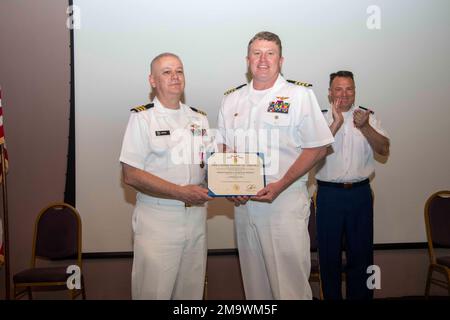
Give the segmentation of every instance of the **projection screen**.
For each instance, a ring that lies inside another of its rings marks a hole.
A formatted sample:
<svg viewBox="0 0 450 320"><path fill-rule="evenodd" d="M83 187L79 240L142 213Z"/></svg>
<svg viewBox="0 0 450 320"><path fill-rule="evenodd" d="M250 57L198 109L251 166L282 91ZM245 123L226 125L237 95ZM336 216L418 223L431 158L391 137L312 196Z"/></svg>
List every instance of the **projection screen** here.
<svg viewBox="0 0 450 320"><path fill-rule="evenodd" d="M119 157L122 140L131 108L148 102L150 88L148 83L149 65L152 58L161 52L174 52L182 58L186 75L185 102L207 112L211 127L215 127L221 99L226 90L247 82L246 50L249 39L259 31L268 30L278 34L283 42L284 67L282 71L286 78L311 83L322 108L326 108L329 73L339 70L354 71L356 83L356 104L371 107L391 138L391 156L387 159L379 159L372 185L375 196L375 243L408 243L425 241L423 209L426 198L435 191L449 188L450 176L449 120L450 116L450 23L447 15L450 10L450 1L368 1L362 0L330 1L215 1L73 0L74 11L79 19L74 31L74 43L76 150L76 205L82 215L83 229L83 248L85 252L124 252L132 250L131 216L135 199L135 192L122 184ZM233 207L224 200L213 200L208 211L208 248L213 249L236 248L233 225Z"/></svg>

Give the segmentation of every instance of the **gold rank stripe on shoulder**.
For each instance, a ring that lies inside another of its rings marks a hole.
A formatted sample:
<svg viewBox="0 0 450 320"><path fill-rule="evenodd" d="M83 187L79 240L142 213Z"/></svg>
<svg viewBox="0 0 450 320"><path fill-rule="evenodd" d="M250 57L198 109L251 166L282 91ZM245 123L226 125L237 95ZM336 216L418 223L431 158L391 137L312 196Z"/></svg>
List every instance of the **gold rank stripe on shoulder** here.
<svg viewBox="0 0 450 320"><path fill-rule="evenodd" d="M146 110L151 108L155 106L154 105L153 103L150 103L146 105L141 105L141 106L130 109L131 112L138 112Z"/></svg>
<svg viewBox="0 0 450 320"><path fill-rule="evenodd" d="M193 111L201 114L205 116L207 116L206 112L203 111L192 107L190 107Z"/></svg>
<svg viewBox="0 0 450 320"><path fill-rule="evenodd" d="M300 86L308 87L312 87L313 85L309 83L301 82L294 80L287 80L287 82Z"/></svg>
<svg viewBox="0 0 450 320"><path fill-rule="evenodd" d="M231 89L225 92L224 95L227 95L247 85L248 84L243 84L239 86Z"/></svg>

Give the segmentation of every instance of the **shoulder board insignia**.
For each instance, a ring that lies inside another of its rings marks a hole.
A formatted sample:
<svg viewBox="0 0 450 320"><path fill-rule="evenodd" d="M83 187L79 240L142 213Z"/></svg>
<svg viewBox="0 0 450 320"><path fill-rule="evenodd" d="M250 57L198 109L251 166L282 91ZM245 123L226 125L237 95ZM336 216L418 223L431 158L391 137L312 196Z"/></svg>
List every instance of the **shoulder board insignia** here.
<svg viewBox="0 0 450 320"><path fill-rule="evenodd" d="M202 111L192 107L190 107L193 111L201 114L205 116L207 116L206 112Z"/></svg>
<svg viewBox="0 0 450 320"><path fill-rule="evenodd" d="M248 84L243 84L239 86L231 89L225 92L224 95L227 95L247 85Z"/></svg>
<svg viewBox="0 0 450 320"><path fill-rule="evenodd" d="M130 109L131 112L138 112L146 110L154 107L154 104L152 103L150 103L146 105L141 105L141 106Z"/></svg>
<svg viewBox="0 0 450 320"><path fill-rule="evenodd" d="M326 109L320 111L323 113L327 113L329 111Z"/></svg>
<svg viewBox="0 0 450 320"><path fill-rule="evenodd" d="M294 80L287 80L287 82L300 86L308 87L312 87L313 85L308 83L296 81Z"/></svg>

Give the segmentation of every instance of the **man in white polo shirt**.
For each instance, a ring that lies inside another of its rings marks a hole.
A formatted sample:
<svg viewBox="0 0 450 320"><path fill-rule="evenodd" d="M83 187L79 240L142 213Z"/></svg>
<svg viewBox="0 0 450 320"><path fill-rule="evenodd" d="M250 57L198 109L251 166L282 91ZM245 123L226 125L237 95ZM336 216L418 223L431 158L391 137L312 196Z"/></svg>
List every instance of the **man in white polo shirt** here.
<svg viewBox="0 0 450 320"><path fill-rule="evenodd" d="M330 75L329 99L331 104L331 110L324 110L325 117L335 138L335 142L330 149L329 155L318 166L316 177L318 183L317 200L317 225L319 252L320 269L323 293L325 299L341 299L342 244L345 243L346 259L346 295L348 299L370 299L374 292L367 287L367 267L373 264L373 200L368 177L374 173L374 152L384 156L389 154L389 139L371 110L361 107L354 107L355 95L355 86L353 74L349 71L339 71Z"/></svg>
<svg viewBox="0 0 450 320"><path fill-rule="evenodd" d="M154 58L151 64L150 84L156 96L152 103L133 109L124 137L120 159L122 165L124 182L137 190L137 199L132 222L134 234L134 255L132 275L132 299L201 299L203 294L207 250L206 241L206 202L210 199L207 194L207 189L202 186L205 176L204 154L210 146L210 139L208 135L208 121L204 113L181 103L181 99L185 85L183 66L179 57L171 53L164 53Z"/></svg>
<svg viewBox="0 0 450 320"><path fill-rule="evenodd" d="M312 295L308 280L310 272L310 244L308 232L309 206L309 197L306 185L308 171L326 154L326 146L335 141L320 111L315 95L311 89L302 85L288 82L280 74L283 61L281 43L278 36L270 32L260 32L251 39L248 46L247 64L253 80L247 85L243 85L226 93L218 116L218 143L224 145L225 150L239 152L264 152L267 185L248 201L249 197L237 197L232 199L235 203L235 224L240 263L246 299L311 299Z"/></svg>

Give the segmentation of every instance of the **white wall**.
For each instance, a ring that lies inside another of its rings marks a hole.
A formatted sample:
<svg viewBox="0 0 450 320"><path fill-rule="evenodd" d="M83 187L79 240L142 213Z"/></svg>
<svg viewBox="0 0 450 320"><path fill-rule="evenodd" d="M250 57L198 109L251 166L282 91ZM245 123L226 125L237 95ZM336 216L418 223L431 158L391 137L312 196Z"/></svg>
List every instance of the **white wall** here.
<svg viewBox="0 0 450 320"><path fill-rule="evenodd" d="M73 0L80 10L81 29L75 30L76 150L77 207L83 216L85 252L131 251L131 214L134 201L132 192L121 184L118 158L130 108L148 102L149 86L147 82L150 60L159 53L169 51L179 54L184 63L187 80L186 103L206 111L212 127L216 126L216 118L223 92L246 81L245 55L248 41L258 31L267 30L277 33L282 38L285 61L283 72L286 78L313 83L315 92L322 107L326 107L329 73L339 70L351 70L356 74L357 104L371 107L391 137L391 155L386 163L377 165L373 186L375 194L375 243L424 242L423 206L427 196L439 189L448 189L450 182L450 150L448 142L450 135L450 23L447 17L450 7L449 1L367 1L363 0L331 1L220 1L103 1ZM208 214L209 248L235 248L231 207L222 201L214 201ZM372 30L366 26L371 14L366 12L370 5L377 5L380 10L381 28Z"/></svg>

